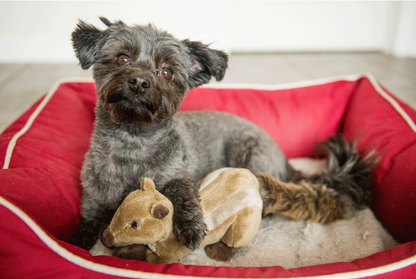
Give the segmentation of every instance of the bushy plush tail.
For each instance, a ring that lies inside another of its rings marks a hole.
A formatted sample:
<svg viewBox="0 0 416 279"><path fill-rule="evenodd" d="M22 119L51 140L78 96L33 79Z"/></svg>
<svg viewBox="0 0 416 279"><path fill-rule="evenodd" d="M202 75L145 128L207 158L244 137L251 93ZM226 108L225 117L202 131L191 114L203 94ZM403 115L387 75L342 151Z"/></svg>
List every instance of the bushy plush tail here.
<svg viewBox="0 0 416 279"><path fill-rule="evenodd" d="M322 151L328 156L328 164L327 168L324 172L305 178L313 183L325 184L329 188L333 189L341 195L344 195L351 199L353 208L360 210L369 206L372 198L372 178L370 172L376 165L373 152L364 157L361 156L355 143L350 142L346 140L345 136L341 134L336 134L328 140L319 144L317 149Z"/></svg>
<svg viewBox="0 0 416 279"><path fill-rule="evenodd" d="M353 216L354 212L365 208L370 205L372 194L372 179L370 173L375 164L372 154L362 157L357 149L356 144L346 140L345 136L338 134L333 136L328 140L323 142L318 145L318 152L324 152L328 159L328 164L326 169L318 174L310 175L305 175L297 171L293 171L290 182L285 182L279 181L264 173L257 174L261 185L264 204L264 214L278 213L296 220L302 220L322 223L326 223Z"/></svg>

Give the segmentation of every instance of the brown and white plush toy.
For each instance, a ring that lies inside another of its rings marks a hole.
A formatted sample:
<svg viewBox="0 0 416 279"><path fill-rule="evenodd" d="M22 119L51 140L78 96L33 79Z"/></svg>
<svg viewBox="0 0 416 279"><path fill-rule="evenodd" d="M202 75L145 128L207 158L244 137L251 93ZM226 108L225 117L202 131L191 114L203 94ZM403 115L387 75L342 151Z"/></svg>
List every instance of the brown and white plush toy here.
<svg viewBox="0 0 416 279"><path fill-rule="evenodd" d="M212 259L225 261L230 259L240 247L250 244L258 231L262 216L262 201L259 191L259 183L255 175L246 169L224 168L216 171L205 177L201 183L200 190L201 205L208 231L200 247L205 247L206 254ZM168 199L155 189L155 185L151 179L145 177L141 182L141 189L130 193L117 210L110 224L100 232L100 240L107 247L113 249L113 256L130 259L142 260L154 263L170 263L175 262L192 251L181 244L175 237L173 231L173 205Z"/></svg>

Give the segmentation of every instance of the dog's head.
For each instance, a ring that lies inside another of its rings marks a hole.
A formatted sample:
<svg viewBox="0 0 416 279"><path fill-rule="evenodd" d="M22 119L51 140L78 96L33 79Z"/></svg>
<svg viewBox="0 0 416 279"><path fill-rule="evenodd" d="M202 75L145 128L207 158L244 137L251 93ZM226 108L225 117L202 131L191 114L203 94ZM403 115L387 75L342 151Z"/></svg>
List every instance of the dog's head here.
<svg viewBox="0 0 416 279"><path fill-rule="evenodd" d="M93 66L93 74L101 107L107 111L116 122L130 122L151 123L171 117L177 110L183 98L188 90L209 82L212 76L218 81L222 79L226 71L228 58L224 52L212 49L200 42L195 42L187 40L178 40L168 33L157 29L153 25L137 26L139 25L129 26L120 21L112 23L105 18L99 18L109 28L101 30L80 20L72 36L73 46L82 68L87 69Z"/></svg>

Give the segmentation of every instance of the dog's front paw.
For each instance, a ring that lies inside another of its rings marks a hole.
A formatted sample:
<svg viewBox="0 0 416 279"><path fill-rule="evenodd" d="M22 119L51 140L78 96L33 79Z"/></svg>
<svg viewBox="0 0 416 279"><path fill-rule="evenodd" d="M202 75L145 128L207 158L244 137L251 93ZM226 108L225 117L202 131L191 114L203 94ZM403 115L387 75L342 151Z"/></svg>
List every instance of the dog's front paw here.
<svg viewBox="0 0 416 279"><path fill-rule="evenodd" d="M207 231L207 227L202 218L198 218L197 220L185 221L175 222L174 228L176 235L181 244L182 244L192 251L198 249L201 243L206 235Z"/></svg>
<svg viewBox="0 0 416 279"><path fill-rule="evenodd" d="M171 200L174 206L173 223L173 230L179 242L190 250L198 249L207 232L207 227L203 220L204 218L198 194L198 184L189 179L175 179L166 184L164 190L163 194ZM184 174L183 177L188 177L189 175Z"/></svg>
<svg viewBox="0 0 416 279"><path fill-rule="evenodd" d="M94 228L89 227L84 224L81 224L80 228L78 229L72 237L70 243L84 249L89 250L90 250L97 241L98 237L98 232L99 231Z"/></svg>

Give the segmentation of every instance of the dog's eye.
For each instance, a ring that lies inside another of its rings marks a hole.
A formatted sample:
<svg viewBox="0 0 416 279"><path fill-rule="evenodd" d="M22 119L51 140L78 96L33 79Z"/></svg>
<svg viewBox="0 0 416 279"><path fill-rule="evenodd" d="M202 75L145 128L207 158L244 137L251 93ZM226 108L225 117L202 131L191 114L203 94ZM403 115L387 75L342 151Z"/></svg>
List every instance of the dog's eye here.
<svg viewBox="0 0 416 279"><path fill-rule="evenodd" d="M172 75L172 71L170 69L166 68L162 68L159 73L163 78L167 79L171 79L173 74Z"/></svg>
<svg viewBox="0 0 416 279"><path fill-rule="evenodd" d="M137 222L135 221L134 220L131 224L131 228L133 229L137 229Z"/></svg>
<svg viewBox="0 0 416 279"><path fill-rule="evenodd" d="M130 63L130 58L126 55L122 54L124 55L119 55L117 59L117 62L121 65L126 65Z"/></svg>

